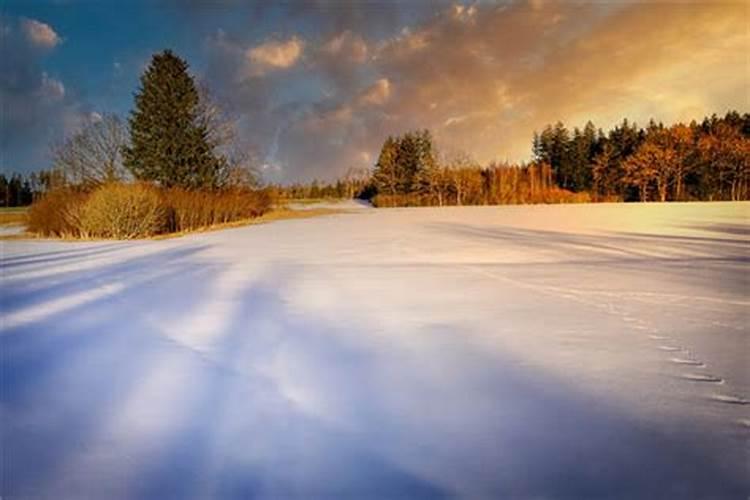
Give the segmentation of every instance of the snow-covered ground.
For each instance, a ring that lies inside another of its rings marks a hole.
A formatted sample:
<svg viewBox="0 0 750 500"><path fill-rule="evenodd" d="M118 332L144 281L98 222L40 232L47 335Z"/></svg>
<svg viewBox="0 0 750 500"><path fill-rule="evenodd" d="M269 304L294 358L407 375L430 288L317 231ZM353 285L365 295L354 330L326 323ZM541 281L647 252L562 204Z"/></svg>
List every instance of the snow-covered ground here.
<svg viewBox="0 0 750 500"><path fill-rule="evenodd" d="M3 498L142 498L165 499L216 498L746 498L749 493L750 381L749 304L750 204L589 205L368 210L205 233L172 240L136 242L2 242L1 418Z"/></svg>
<svg viewBox="0 0 750 500"><path fill-rule="evenodd" d="M0 225L0 237L18 235L22 234L25 230L25 226L22 224L9 224L5 225Z"/></svg>

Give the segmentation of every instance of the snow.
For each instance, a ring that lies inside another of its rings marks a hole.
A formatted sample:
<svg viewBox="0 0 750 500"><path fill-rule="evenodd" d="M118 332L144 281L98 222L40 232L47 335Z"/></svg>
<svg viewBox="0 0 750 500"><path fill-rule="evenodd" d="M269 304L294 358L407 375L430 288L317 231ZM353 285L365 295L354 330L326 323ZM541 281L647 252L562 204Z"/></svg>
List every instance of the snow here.
<svg viewBox="0 0 750 500"><path fill-rule="evenodd" d="M23 233L26 227L22 224L7 224L5 225L0 225L0 237L19 235Z"/></svg>
<svg viewBox="0 0 750 500"><path fill-rule="evenodd" d="M310 219L288 220L161 241L109 242L2 241L1 417L3 498L646 498L746 498L750 490L748 469L750 426L749 310L750 203L699 203L389 209L364 209Z"/></svg>

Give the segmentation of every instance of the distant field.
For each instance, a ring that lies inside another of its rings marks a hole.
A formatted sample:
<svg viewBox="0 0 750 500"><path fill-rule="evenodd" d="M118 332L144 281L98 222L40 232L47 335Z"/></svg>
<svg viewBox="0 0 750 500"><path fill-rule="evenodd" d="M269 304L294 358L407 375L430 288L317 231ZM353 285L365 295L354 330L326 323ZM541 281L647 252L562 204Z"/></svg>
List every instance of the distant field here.
<svg viewBox="0 0 750 500"><path fill-rule="evenodd" d="M17 225L25 223L28 207L0 207L0 225Z"/></svg>

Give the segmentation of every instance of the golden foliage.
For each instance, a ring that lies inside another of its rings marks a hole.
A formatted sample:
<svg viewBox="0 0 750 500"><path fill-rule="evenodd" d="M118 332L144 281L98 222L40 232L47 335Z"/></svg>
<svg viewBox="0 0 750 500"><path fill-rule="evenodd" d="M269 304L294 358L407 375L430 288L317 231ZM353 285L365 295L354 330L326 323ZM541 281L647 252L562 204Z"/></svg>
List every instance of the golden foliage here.
<svg viewBox="0 0 750 500"><path fill-rule="evenodd" d="M66 237L80 237L80 213L88 197L87 193L68 188L58 188L47 193L29 208L28 217L28 231L41 236Z"/></svg>
<svg viewBox="0 0 750 500"><path fill-rule="evenodd" d="M146 184L127 184L113 183L103 185L94 191L83 206L79 218L79 226L81 235L85 237L124 239L142 238L154 235L164 231L167 226L167 211L159 192L156 188Z"/></svg>
<svg viewBox="0 0 750 500"><path fill-rule="evenodd" d="M176 188L165 190L143 183L112 183L99 186L91 194L66 188L53 190L32 205L29 211L29 232L41 236L81 238L106 238L123 239L142 238L172 232L186 232L260 217L271 209L273 202L271 194L266 190L237 189L214 191L190 191Z"/></svg>

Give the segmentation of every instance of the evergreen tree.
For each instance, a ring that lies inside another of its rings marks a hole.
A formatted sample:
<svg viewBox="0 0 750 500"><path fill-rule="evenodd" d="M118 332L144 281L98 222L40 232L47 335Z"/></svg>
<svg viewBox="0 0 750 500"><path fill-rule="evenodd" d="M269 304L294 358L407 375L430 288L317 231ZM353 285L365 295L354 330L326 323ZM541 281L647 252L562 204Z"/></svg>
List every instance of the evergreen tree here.
<svg viewBox="0 0 750 500"><path fill-rule="evenodd" d="M558 122L552 130L551 147L549 162L556 176L559 185L564 188L569 189L573 187L573 165L571 159L571 141L569 132L562 122Z"/></svg>
<svg viewBox="0 0 750 500"><path fill-rule="evenodd" d="M417 134L412 132L406 132L398 141L396 162L398 182L398 192L401 194L408 194L416 191L419 170L420 168L421 147L419 138Z"/></svg>
<svg viewBox="0 0 750 500"><path fill-rule="evenodd" d="M414 181L414 188L422 194L430 194L432 187L431 185L437 176L438 165L432 136L429 130L426 129L416 133L416 139L418 148L418 166Z"/></svg>
<svg viewBox="0 0 750 500"><path fill-rule="evenodd" d="M396 194L398 188L397 157L398 147L397 142L393 137L388 136L383 145L373 173L373 179L376 187L379 193L390 195Z"/></svg>
<svg viewBox="0 0 750 500"><path fill-rule="evenodd" d="M131 143L123 152L125 165L137 179L153 181L167 187L178 186L189 188L215 188L220 181L220 174L224 164L224 159L215 155L209 140L209 130L200 115L200 97L194 81L188 72L188 63L167 50L153 56L151 63L141 78L141 87L135 97L135 107L129 119Z"/></svg>

